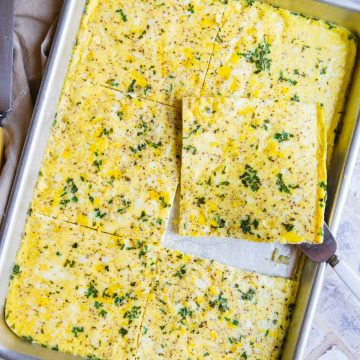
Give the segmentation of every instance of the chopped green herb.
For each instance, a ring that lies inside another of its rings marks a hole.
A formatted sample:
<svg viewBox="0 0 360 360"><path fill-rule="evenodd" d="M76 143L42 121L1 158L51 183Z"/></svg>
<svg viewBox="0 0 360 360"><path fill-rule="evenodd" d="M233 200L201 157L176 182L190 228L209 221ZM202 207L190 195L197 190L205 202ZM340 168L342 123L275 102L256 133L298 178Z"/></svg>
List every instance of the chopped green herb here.
<svg viewBox="0 0 360 360"><path fill-rule="evenodd" d="M276 139L279 143L289 140L291 138L293 138L293 134L283 131L280 133L275 133L274 135L274 139Z"/></svg>
<svg viewBox="0 0 360 360"><path fill-rule="evenodd" d="M250 166L246 164L245 167L245 172L239 177L242 181L243 185L247 186L245 187L250 187L252 191L256 191L260 188L261 184L261 182L258 176L257 175L257 170L254 169Z"/></svg>
<svg viewBox="0 0 360 360"><path fill-rule="evenodd" d="M97 159L93 161L93 165L95 166L97 170L96 170L97 172L100 171L100 167L102 166L103 162L102 160Z"/></svg>
<svg viewBox="0 0 360 360"><path fill-rule="evenodd" d="M288 223L282 223L281 225L289 232L293 230L294 226L294 224Z"/></svg>
<svg viewBox="0 0 360 360"><path fill-rule="evenodd" d="M164 197L162 196L160 196L159 199L162 207L165 208L170 207L171 205L167 203L166 202Z"/></svg>
<svg viewBox="0 0 360 360"><path fill-rule="evenodd" d="M219 186L223 185L224 186L229 186L230 184L230 182L228 181L223 181L219 183Z"/></svg>
<svg viewBox="0 0 360 360"><path fill-rule="evenodd" d="M148 95L149 91L150 93L152 89L152 86L150 85L146 85L144 89L144 95Z"/></svg>
<svg viewBox="0 0 360 360"><path fill-rule="evenodd" d="M147 133L149 129L147 123L146 123L143 121L142 120L140 126L141 132L140 130L137 134L137 136L139 136L143 135Z"/></svg>
<svg viewBox="0 0 360 360"><path fill-rule="evenodd" d="M201 126L197 121L194 122L194 126L191 130L189 134L189 136L196 133L201 130L202 130L202 132L204 131Z"/></svg>
<svg viewBox="0 0 360 360"><path fill-rule="evenodd" d="M194 7L191 3L188 5L188 11L192 14L196 13L195 12Z"/></svg>
<svg viewBox="0 0 360 360"><path fill-rule="evenodd" d="M146 141L147 144L156 149L160 146L162 145L161 141L160 141L156 143L148 141Z"/></svg>
<svg viewBox="0 0 360 360"><path fill-rule="evenodd" d="M296 94L295 94L289 99L292 101L296 102L300 102L300 99L298 95Z"/></svg>
<svg viewBox="0 0 360 360"><path fill-rule="evenodd" d="M66 261L65 261L63 266L66 267L69 265L70 268L73 268L75 265L75 261L73 260L66 259Z"/></svg>
<svg viewBox="0 0 360 360"><path fill-rule="evenodd" d="M99 313L99 314L101 317L105 317L107 314L107 310L106 312L103 308Z"/></svg>
<svg viewBox="0 0 360 360"><path fill-rule="evenodd" d="M124 114L122 111L118 111L117 113L117 117L118 116L120 120L123 120Z"/></svg>
<svg viewBox="0 0 360 360"><path fill-rule="evenodd" d="M276 184L277 185L280 192L288 193L289 194L291 193L290 189L295 189L299 187L298 185L286 185L283 180L283 176L280 172L276 177L277 177Z"/></svg>
<svg viewBox="0 0 360 360"><path fill-rule="evenodd" d="M136 318L138 318L140 314L140 309L142 309L138 306L133 306L131 309L131 310L125 312L124 317L128 319L129 324L133 322Z"/></svg>
<svg viewBox="0 0 360 360"><path fill-rule="evenodd" d="M185 265L181 265L178 271L175 272L174 277L178 277L178 278L182 279L183 277L186 273L186 267Z"/></svg>
<svg viewBox="0 0 360 360"><path fill-rule="evenodd" d="M140 258L145 255L146 255L146 254L148 251L149 250L147 245L145 245L139 252L139 258Z"/></svg>
<svg viewBox="0 0 360 360"><path fill-rule="evenodd" d="M87 358L87 360L103 360L99 358L94 355L88 355Z"/></svg>
<svg viewBox="0 0 360 360"><path fill-rule="evenodd" d="M271 45L264 39L262 43L258 44L258 46L253 51L249 51L244 53L238 53L238 55L244 57L246 61L252 63L256 66L257 71L256 69L255 73L258 73L262 71L266 71L270 70L272 60L266 56L270 54L270 47Z"/></svg>
<svg viewBox="0 0 360 360"><path fill-rule="evenodd" d="M127 90L128 93L134 93L135 89L136 80L134 79L133 79L130 84Z"/></svg>
<svg viewBox="0 0 360 360"><path fill-rule="evenodd" d="M125 213L127 209L131 206L131 202L130 200L126 200L124 197L121 201L122 203L122 208L120 208L116 211L121 214Z"/></svg>
<svg viewBox="0 0 360 360"><path fill-rule="evenodd" d="M21 339L25 341L25 342L32 343L33 341L33 340L32 336L21 336Z"/></svg>
<svg viewBox="0 0 360 360"><path fill-rule="evenodd" d="M178 313L181 317L181 323L186 317L190 317L191 319L193 312L186 307L182 308L180 308L178 312Z"/></svg>
<svg viewBox="0 0 360 360"><path fill-rule="evenodd" d="M12 270L11 279L12 279L17 275L19 275L21 273L20 266L21 265L15 264L14 265Z"/></svg>
<svg viewBox="0 0 360 360"><path fill-rule="evenodd" d="M117 306L121 306L123 303L125 299L125 296L116 296L114 300L114 304Z"/></svg>
<svg viewBox="0 0 360 360"><path fill-rule="evenodd" d="M244 300L251 301L253 298L256 292L255 291L253 288L248 288L250 289L246 292L244 292L240 291L242 300Z"/></svg>
<svg viewBox="0 0 360 360"><path fill-rule="evenodd" d="M73 327L71 331L74 335L76 337L78 337L78 334L84 332L84 327Z"/></svg>
<svg viewBox="0 0 360 360"><path fill-rule="evenodd" d="M127 17L123 11L122 9L118 9L117 11L116 9L116 13L118 13L121 17L123 21L123 22L127 22Z"/></svg>
<svg viewBox="0 0 360 360"><path fill-rule="evenodd" d="M229 337L228 340L231 344L233 344L240 343L243 337L241 334L238 338L233 337Z"/></svg>
<svg viewBox="0 0 360 360"><path fill-rule="evenodd" d="M137 153L145 149L146 149L146 143L143 143L141 144L136 145L138 146L132 147L131 146L129 147L130 149L133 153Z"/></svg>
<svg viewBox="0 0 360 360"><path fill-rule="evenodd" d="M286 78L281 70L279 77L279 81L286 82L287 82L292 85L294 86L298 83L297 82L296 80L289 79L291 78Z"/></svg>
<svg viewBox="0 0 360 360"><path fill-rule="evenodd" d="M95 286L94 282L91 282L88 288L86 294L85 292L85 296L88 298L91 297L96 298L98 295L98 291L95 287Z"/></svg>
<svg viewBox="0 0 360 360"><path fill-rule="evenodd" d="M220 35L220 29L215 38L215 40L217 43L222 43L223 41L223 40Z"/></svg>
<svg viewBox="0 0 360 360"><path fill-rule="evenodd" d="M128 332L128 330L122 327L121 327L119 331L119 333L123 338Z"/></svg>
<svg viewBox="0 0 360 360"><path fill-rule="evenodd" d="M194 156L197 152L197 149L193 146L191 145L187 145L189 146L184 146L183 149L189 152L190 151Z"/></svg>
<svg viewBox="0 0 360 360"><path fill-rule="evenodd" d="M242 230L244 234L249 234L254 235L253 229L255 230L258 228L259 222L257 219L254 219L253 222L248 214L245 219L240 220L240 227Z"/></svg>
<svg viewBox="0 0 360 360"><path fill-rule="evenodd" d="M95 218L97 218L101 219L105 217L106 215L106 214L104 211L103 214L99 208L96 208L94 209L95 213Z"/></svg>
<svg viewBox="0 0 360 360"><path fill-rule="evenodd" d="M104 128L100 134L99 137L100 137L104 136L102 135L107 136L113 133L113 128L109 128L109 129Z"/></svg>
<svg viewBox="0 0 360 360"><path fill-rule="evenodd" d="M103 303L96 301L94 303L94 307L97 309L101 308L102 306L103 308Z"/></svg>
<svg viewBox="0 0 360 360"><path fill-rule="evenodd" d="M337 27L336 26L334 23L327 21L324 22L328 25L328 29L330 29L330 30Z"/></svg>
<svg viewBox="0 0 360 360"><path fill-rule="evenodd" d="M222 292L220 292L218 296L213 300L209 301L209 305L213 308L215 308L217 307L220 312L224 312L228 310L229 310L228 304L228 300L224 297Z"/></svg>
<svg viewBox="0 0 360 360"><path fill-rule="evenodd" d="M216 215L214 220L215 220L217 225L216 226L212 226L212 227L219 228L224 228L226 224L226 221L223 219L218 215Z"/></svg>
<svg viewBox="0 0 360 360"><path fill-rule="evenodd" d="M142 210L140 217L138 219L144 222L146 222L149 218L149 217L144 210L143 212Z"/></svg>
<svg viewBox="0 0 360 360"><path fill-rule="evenodd" d="M73 179L71 178L66 178L66 183L63 188L62 194L60 195L62 199L61 198L60 203L62 206L66 206L70 201L73 202L77 202L78 200L76 194L78 191L78 189Z"/></svg>
<svg viewBox="0 0 360 360"><path fill-rule="evenodd" d="M280 172L278 175L277 173L277 178L276 185L277 185L280 192L290 193L290 191L288 187L286 185L283 180L283 176Z"/></svg>
<svg viewBox="0 0 360 360"><path fill-rule="evenodd" d="M198 197L200 198L196 198L197 202L197 206L200 207L205 204L205 197Z"/></svg>
<svg viewBox="0 0 360 360"><path fill-rule="evenodd" d="M323 181L322 180L319 184L320 188L321 188L326 191L327 191L327 184Z"/></svg>
<svg viewBox="0 0 360 360"><path fill-rule="evenodd" d="M146 30L143 30L141 34L139 35L138 39L142 39L147 32Z"/></svg>

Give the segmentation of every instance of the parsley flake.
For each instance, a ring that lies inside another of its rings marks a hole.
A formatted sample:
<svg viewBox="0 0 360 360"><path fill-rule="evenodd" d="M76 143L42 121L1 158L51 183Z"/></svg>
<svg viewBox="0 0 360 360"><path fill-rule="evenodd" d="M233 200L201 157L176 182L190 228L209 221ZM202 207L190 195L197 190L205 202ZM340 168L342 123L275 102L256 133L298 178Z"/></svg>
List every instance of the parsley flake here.
<svg viewBox="0 0 360 360"><path fill-rule="evenodd" d="M256 66L257 71L256 69L255 73L258 73L262 71L269 71L270 69L271 64L272 60L271 59L267 57L270 53L270 47L271 45L264 39L262 43L259 43L257 47L252 51L250 51L242 53L238 53L238 55L244 57L246 61L252 63Z"/></svg>
<svg viewBox="0 0 360 360"><path fill-rule="evenodd" d="M294 137L293 134L289 133L285 131L280 132L282 133L275 133L274 135L274 139L276 139L279 143L289 140L289 139Z"/></svg>
<svg viewBox="0 0 360 360"><path fill-rule="evenodd" d="M127 17L123 11L122 9L118 9L117 11L116 9L116 13L118 13L121 17L123 21L123 22L127 22Z"/></svg>
<svg viewBox="0 0 360 360"><path fill-rule="evenodd" d="M245 167L245 172L239 177L242 181L243 185L247 186L245 187L250 187L251 190L255 192L255 191L259 190L260 186L261 186L261 182L258 176L257 175L257 170L254 169L250 166L246 164Z"/></svg>

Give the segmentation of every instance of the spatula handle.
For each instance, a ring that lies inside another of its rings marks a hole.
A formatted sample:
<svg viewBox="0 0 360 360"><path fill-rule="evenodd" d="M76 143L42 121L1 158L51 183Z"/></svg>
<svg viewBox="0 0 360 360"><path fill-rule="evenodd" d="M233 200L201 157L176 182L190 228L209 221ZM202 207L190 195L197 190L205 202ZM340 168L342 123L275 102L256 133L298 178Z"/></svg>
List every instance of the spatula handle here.
<svg viewBox="0 0 360 360"><path fill-rule="evenodd" d="M360 274L357 273L348 266L344 261L339 259L335 254L332 258L330 258L328 262L333 268L337 274L341 279L344 283L351 291L360 302Z"/></svg>
<svg viewBox="0 0 360 360"><path fill-rule="evenodd" d="M4 144L4 132L2 127L0 125L0 171L1 173L2 165L3 158Z"/></svg>

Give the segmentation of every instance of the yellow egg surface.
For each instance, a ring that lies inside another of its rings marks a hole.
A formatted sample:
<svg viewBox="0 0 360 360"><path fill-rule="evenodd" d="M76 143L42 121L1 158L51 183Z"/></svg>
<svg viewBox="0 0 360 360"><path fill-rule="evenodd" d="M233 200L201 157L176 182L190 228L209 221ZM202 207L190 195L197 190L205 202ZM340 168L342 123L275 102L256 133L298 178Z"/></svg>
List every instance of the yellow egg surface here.
<svg viewBox="0 0 360 360"><path fill-rule="evenodd" d="M25 228L23 240L14 267L5 312L6 321L12 331L26 341L41 344L54 350L66 352L87 358L114 359L132 359L136 344L136 340L147 299L155 272L156 252L142 242L124 242L121 238L39 215L31 215Z"/></svg>
<svg viewBox="0 0 360 360"><path fill-rule="evenodd" d="M325 156L330 159L335 133L341 114L355 56L355 40L350 32L334 24L305 17L258 1L236 0L88 0L36 187L22 242L13 270L5 312L8 325L23 340L93 360L146 359L275 359L280 356L296 297L298 281L251 273L161 247L180 174L180 152L182 161L181 235L210 235L231 236L249 240L291 243L322 241L321 227L326 194ZM183 141L181 137L181 108L183 97Z"/></svg>
<svg viewBox="0 0 360 360"><path fill-rule="evenodd" d="M184 98L183 117L183 145L181 179L180 222L180 233L185 236L206 236L211 235L233 237L256 241L288 243L298 243L302 242L317 243L322 242L322 228L324 213L326 178L325 158L326 150L326 132L321 107L311 104L283 101L237 99L222 97L212 98Z"/></svg>
<svg viewBox="0 0 360 360"><path fill-rule="evenodd" d="M149 100L129 98L119 92L79 80L68 82L64 89L39 177L32 206L33 212L94 228L113 234L144 240L160 241L167 223L179 176L179 160L177 156L181 133L178 112L175 108L159 104Z"/></svg>
<svg viewBox="0 0 360 360"><path fill-rule="evenodd" d="M145 312L135 359L255 359L277 359L282 349L283 338L286 334L295 300L297 289L297 281L246 272L216 262L193 257L174 250L160 250L157 265L157 271L153 286Z"/></svg>
<svg viewBox="0 0 360 360"><path fill-rule="evenodd" d="M347 30L335 24L293 13L285 9L275 7L261 1L230 0L226 6L222 20L222 25L218 35L202 94L209 96L221 95L226 96L253 97L264 99L280 99L296 102L317 103L323 106L328 140L328 164L330 160L336 131L344 104L346 90L348 86L354 61L356 49L355 37Z"/></svg>
<svg viewBox="0 0 360 360"><path fill-rule="evenodd" d="M83 78L118 89L129 95L149 98L172 105L181 105L181 98L185 95L199 95L205 77L223 12L224 6L219 0L169 1L156 0L116 1L91 0L87 8L78 37L78 45L75 49L71 72L80 74Z"/></svg>

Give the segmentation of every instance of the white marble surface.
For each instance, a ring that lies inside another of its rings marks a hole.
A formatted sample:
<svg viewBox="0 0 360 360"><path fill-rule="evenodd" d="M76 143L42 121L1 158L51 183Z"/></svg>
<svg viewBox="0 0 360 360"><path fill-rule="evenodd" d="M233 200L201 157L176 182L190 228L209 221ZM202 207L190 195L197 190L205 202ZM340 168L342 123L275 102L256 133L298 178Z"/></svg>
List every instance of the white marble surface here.
<svg viewBox="0 0 360 360"><path fill-rule="evenodd" d="M360 359L360 304L352 294L338 278L334 272L329 266L327 273L311 335L307 348L306 360L356 360ZM350 266L360 274L360 155L359 153L355 169L351 182L350 190L347 197L346 204L337 236L338 248L338 253L341 258L345 259Z"/></svg>

